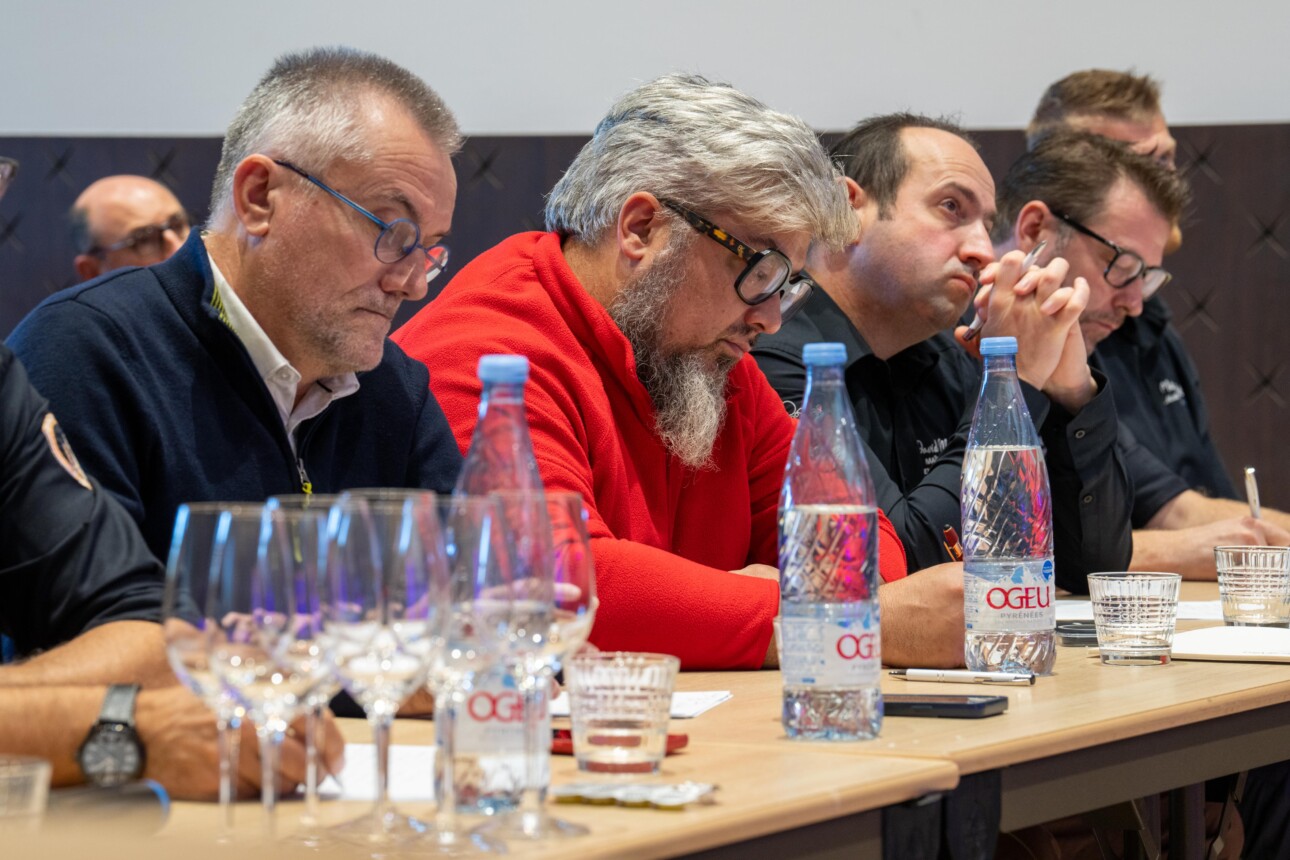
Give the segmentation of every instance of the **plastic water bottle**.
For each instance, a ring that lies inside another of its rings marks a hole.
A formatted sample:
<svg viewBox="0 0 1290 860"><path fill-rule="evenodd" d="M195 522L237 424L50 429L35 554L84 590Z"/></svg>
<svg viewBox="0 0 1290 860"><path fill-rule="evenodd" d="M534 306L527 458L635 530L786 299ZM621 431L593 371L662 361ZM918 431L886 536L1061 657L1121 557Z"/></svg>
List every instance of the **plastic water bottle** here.
<svg viewBox="0 0 1290 860"><path fill-rule="evenodd" d="M517 807L524 788L525 740L521 701L514 675L502 667L478 676L457 716L454 767L459 807L462 811L491 813ZM543 491L543 487L533 450L524 403L524 390L530 369L527 358L515 355L485 355L479 359L478 374L482 387L478 420L454 493L458 495L485 495L496 490ZM537 715L549 723L549 716Z"/></svg>
<svg viewBox="0 0 1290 860"><path fill-rule="evenodd" d="M527 358L516 355L484 355L478 362L478 374L482 387L478 419L454 493L460 495L483 495L498 490L543 491L543 486L532 447L524 401L524 389L530 372Z"/></svg>
<svg viewBox="0 0 1290 860"><path fill-rule="evenodd" d="M789 738L847 740L874 738L882 723L880 625L878 598L878 528L874 489L843 379L846 347L837 343L808 344L802 352L807 371L806 395L789 455L779 508L780 524L779 551L781 595L778 637L783 690L782 723Z"/></svg>
<svg viewBox="0 0 1290 860"><path fill-rule="evenodd" d="M1016 338L1002 337L983 339L984 374L966 450L961 483L961 507L965 569L966 665L970 670L1050 673L1055 660L1055 618L1051 502L1047 471L1039 437L1023 399L1016 371Z"/></svg>

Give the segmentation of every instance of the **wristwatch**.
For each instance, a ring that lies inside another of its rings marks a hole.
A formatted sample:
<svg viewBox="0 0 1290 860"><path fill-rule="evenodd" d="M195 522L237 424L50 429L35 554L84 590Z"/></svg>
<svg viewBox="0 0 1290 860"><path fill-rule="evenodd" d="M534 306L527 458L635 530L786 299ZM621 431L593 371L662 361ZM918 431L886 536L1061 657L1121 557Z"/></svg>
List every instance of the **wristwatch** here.
<svg viewBox="0 0 1290 860"><path fill-rule="evenodd" d="M78 752L78 761L86 781L99 787L115 787L137 778L144 772L145 752L135 727L134 712L139 685L114 685L109 687L97 722L91 729Z"/></svg>

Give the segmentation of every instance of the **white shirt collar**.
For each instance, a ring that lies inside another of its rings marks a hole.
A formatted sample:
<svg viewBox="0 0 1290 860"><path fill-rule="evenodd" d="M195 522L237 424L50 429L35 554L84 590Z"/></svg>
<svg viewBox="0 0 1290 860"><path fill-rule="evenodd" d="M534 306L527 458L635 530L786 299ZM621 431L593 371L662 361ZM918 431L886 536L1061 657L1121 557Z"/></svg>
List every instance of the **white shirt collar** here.
<svg viewBox="0 0 1290 860"><path fill-rule="evenodd" d="M324 378L313 384L299 403L295 402L301 375L282 354L264 331L208 254L216 294L226 322L243 343L277 407L294 453L296 446L296 431L301 423L321 413L333 401L355 393L360 387L354 372Z"/></svg>

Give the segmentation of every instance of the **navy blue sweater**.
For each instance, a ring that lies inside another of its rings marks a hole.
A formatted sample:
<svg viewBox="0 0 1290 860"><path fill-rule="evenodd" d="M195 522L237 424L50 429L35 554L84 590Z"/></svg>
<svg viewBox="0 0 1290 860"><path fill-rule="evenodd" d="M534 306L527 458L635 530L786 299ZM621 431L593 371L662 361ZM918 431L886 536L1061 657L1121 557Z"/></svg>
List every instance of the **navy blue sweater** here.
<svg viewBox="0 0 1290 860"><path fill-rule="evenodd" d="M28 314L7 341L23 362L36 388L50 401L86 470L119 499L138 523L153 554L166 559L177 506L188 501L261 501L271 495L301 492L302 478L277 409L243 344L212 307L213 281L206 249L196 230L170 260L152 267L124 269L53 295ZM428 390L428 370L387 339L381 365L359 376L360 391L333 404L298 430L298 455L316 494L358 487L416 487L451 492L462 459L445 416Z"/></svg>

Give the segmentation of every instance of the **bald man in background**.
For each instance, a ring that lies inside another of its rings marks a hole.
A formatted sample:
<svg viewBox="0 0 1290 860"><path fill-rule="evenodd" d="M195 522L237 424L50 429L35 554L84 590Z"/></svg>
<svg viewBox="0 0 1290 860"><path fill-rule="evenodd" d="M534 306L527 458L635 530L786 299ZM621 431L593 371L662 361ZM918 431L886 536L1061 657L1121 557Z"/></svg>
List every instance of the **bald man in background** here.
<svg viewBox="0 0 1290 860"><path fill-rule="evenodd" d="M148 266L169 258L184 243L189 231L189 220L183 206L167 187L149 178L131 175L116 175L99 179L87 187L75 201L69 214L73 244L77 252L73 264L80 281L86 281L112 270L128 266Z"/></svg>

